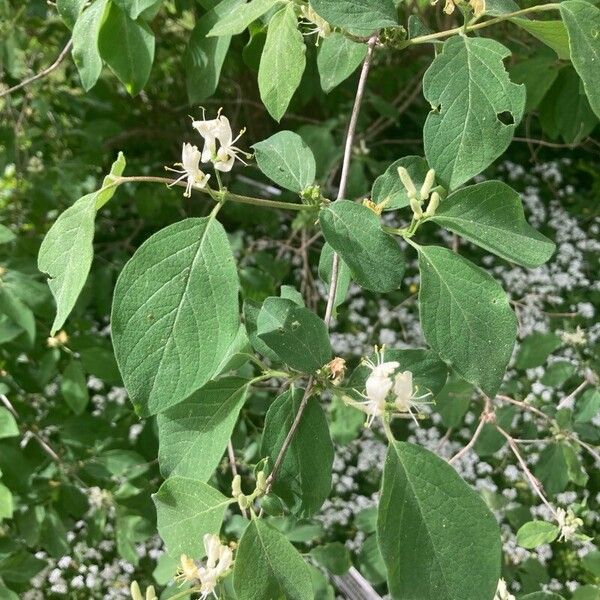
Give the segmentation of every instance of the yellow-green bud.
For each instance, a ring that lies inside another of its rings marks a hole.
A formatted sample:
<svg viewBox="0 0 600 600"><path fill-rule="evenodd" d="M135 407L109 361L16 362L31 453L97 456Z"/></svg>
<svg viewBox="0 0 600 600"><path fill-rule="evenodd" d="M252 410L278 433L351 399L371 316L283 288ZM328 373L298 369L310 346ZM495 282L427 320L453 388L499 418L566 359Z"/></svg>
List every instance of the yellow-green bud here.
<svg viewBox="0 0 600 600"><path fill-rule="evenodd" d="M241 476L237 473L233 478L231 486L232 490L232 497L234 498L238 498L242 492L241 491Z"/></svg>
<svg viewBox="0 0 600 600"><path fill-rule="evenodd" d="M143 599L139 585L136 580L131 583L130 590L132 600L143 600Z"/></svg>
<svg viewBox="0 0 600 600"><path fill-rule="evenodd" d="M420 191L420 196L421 200L426 200L429 196L435 180L435 169L429 169L427 173L423 184Z"/></svg>
<svg viewBox="0 0 600 600"><path fill-rule="evenodd" d="M439 205L440 201L440 197L437 192L433 192L425 213L425 217L430 217L434 216Z"/></svg>
<svg viewBox="0 0 600 600"><path fill-rule="evenodd" d="M245 494L241 493L237 496L238 505L239 505L241 509L247 509L250 505L250 500Z"/></svg>
<svg viewBox="0 0 600 600"><path fill-rule="evenodd" d="M264 472L265 471L259 471L257 474L256 486L256 490L259 495L263 495L266 490L266 476Z"/></svg>
<svg viewBox="0 0 600 600"><path fill-rule="evenodd" d="M400 166L397 170L401 181L404 186L409 197L417 197L417 191L411 177L406 168Z"/></svg>
<svg viewBox="0 0 600 600"><path fill-rule="evenodd" d="M416 197L412 197L410 200L410 206L413 212L414 216L417 220L422 218L423 217L423 213L420 202L419 201Z"/></svg>
<svg viewBox="0 0 600 600"><path fill-rule="evenodd" d="M154 586L150 585L146 590L146 600L157 600L157 596L156 595Z"/></svg>

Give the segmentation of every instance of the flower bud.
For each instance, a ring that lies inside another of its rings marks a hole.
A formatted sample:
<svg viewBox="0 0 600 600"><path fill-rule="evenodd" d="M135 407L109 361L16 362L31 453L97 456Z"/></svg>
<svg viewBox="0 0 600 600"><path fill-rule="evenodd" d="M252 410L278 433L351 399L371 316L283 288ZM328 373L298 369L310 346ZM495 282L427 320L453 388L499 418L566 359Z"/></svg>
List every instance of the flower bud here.
<svg viewBox="0 0 600 600"><path fill-rule="evenodd" d="M256 490L260 496L261 495L265 493L267 484L266 483L267 479L264 471L259 471L257 474L256 486Z"/></svg>
<svg viewBox="0 0 600 600"><path fill-rule="evenodd" d="M437 192L433 192L427 208L425 212L425 217L430 217L434 216L439 205L440 201L440 197Z"/></svg>
<svg viewBox="0 0 600 600"><path fill-rule="evenodd" d="M241 477L238 473L233 478L231 486L232 490L232 496L233 498L237 498L241 495L242 491L241 490Z"/></svg>
<svg viewBox="0 0 600 600"><path fill-rule="evenodd" d="M245 494L241 493L237 496L237 499L239 507L243 510L247 509L250 505L250 500Z"/></svg>
<svg viewBox="0 0 600 600"><path fill-rule="evenodd" d="M406 168L400 166L397 170L401 181L405 188L409 198L416 197L417 195L417 191L411 177Z"/></svg>
<svg viewBox="0 0 600 600"><path fill-rule="evenodd" d="M414 216L414 218L418 220L422 218L423 217L423 213L420 202L419 201L416 197L412 197L410 200L410 206L413 212Z"/></svg>
<svg viewBox="0 0 600 600"><path fill-rule="evenodd" d="M429 169L427 173L423 184L420 191L420 196L421 200L426 200L429 196L435 180L435 169Z"/></svg>
<svg viewBox="0 0 600 600"><path fill-rule="evenodd" d="M143 599L139 585L136 580L131 583L130 590L132 600L143 600Z"/></svg>
<svg viewBox="0 0 600 600"><path fill-rule="evenodd" d="M157 600L157 596L156 595L154 586L150 585L146 590L146 600Z"/></svg>

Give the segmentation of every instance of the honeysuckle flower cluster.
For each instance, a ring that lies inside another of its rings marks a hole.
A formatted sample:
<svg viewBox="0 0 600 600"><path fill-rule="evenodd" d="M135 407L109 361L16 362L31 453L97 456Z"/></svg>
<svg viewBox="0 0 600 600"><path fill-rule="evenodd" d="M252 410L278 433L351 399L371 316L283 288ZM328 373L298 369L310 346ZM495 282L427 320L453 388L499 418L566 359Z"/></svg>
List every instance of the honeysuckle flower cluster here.
<svg viewBox="0 0 600 600"><path fill-rule="evenodd" d="M426 175L424 182L419 192L416 187L411 177L406 168L401 166L397 169L400 179L406 190L414 217L416 221L426 218L434 216L440 202L440 194L436 191L431 192L435 181L435 170L429 169ZM424 212L422 208L426 201L428 201L427 207Z"/></svg>
<svg viewBox="0 0 600 600"><path fill-rule="evenodd" d="M314 11L310 4L301 5L300 12L301 22L309 26L307 33L307 35L317 34L317 38L316 45L318 46L320 38L326 38L331 34L332 30L330 24Z"/></svg>
<svg viewBox="0 0 600 600"><path fill-rule="evenodd" d="M200 591L202 600L206 599L211 594L217 598L215 589L218 582L224 578L229 572L233 564L233 552L230 547L221 543L218 535L212 534L206 534L203 539L206 556L206 562L198 566L194 560L183 554L180 559L180 565L176 577L176 581L183 583L187 582L200 583Z"/></svg>
<svg viewBox="0 0 600 600"><path fill-rule="evenodd" d="M367 414L366 427L370 427L376 417L383 418L387 412L394 413L400 416L409 416L418 424L414 410L418 414L420 406L431 393L418 396L418 390L413 384L413 377L411 371L395 372L400 368L400 363L396 361L385 361L384 356L385 348L375 349L375 361L368 359L363 359L362 364L368 367L371 371L365 382L365 393L357 392L366 399L360 403L346 397L346 402Z"/></svg>
<svg viewBox="0 0 600 600"><path fill-rule="evenodd" d="M155 591L154 586L151 585L147 588L144 597L142 594L138 583L135 581L131 583L130 591L132 600L158 600Z"/></svg>
<svg viewBox="0 0 600 600"><path fill-rule="evenodd" d="M236 159L245 164L244 160L239 157L243 155L247 158L251 156L234 145L244 133L245 129L241 130L237 137L233 138L232 129L228 118L221 114L220 108L215 119L192 120L192 127L204 138L204 144L201 152L196 145L185 142L182 147L182 158L180 163L175 163L176 170L168 166L166 169L180 175L169 187L177 184L183 180L187 181L184 197L190 197L192 189L196 186L200 188L205 188L211 175L203 173L200 167L200 163L212 163L216 171L227 172L231 170Z"/></svg>
<svg viewBox="0 0 600 600"><path fill-rule="evenodd" d="M486 8L486 4L485 0L468 0L468 2L463 0L446 0L444 8L444 12L447 14L452 14L454 11L456 6L463 5L469 5L473 11L475 17L478 17L484 14ZM436 4L438 0L434 0L431 4Z"/></svg>
<svg viewBox="0 0 600 600"><path fill-rule="evenodd" d="M558 526L560 530L559 541L570 541L578 537L578 530L583 524L583 520L575 516L571 509L557 508L556 513Z"/></svg>
<svg viewBox="0 0 600 600"><path fill-rule="evenodd" d="M575 346L581 345L585 345L587 342L585 331L578 325L574 332L570 332L566 331L561 334L561 338L563 343Z"/></svg>

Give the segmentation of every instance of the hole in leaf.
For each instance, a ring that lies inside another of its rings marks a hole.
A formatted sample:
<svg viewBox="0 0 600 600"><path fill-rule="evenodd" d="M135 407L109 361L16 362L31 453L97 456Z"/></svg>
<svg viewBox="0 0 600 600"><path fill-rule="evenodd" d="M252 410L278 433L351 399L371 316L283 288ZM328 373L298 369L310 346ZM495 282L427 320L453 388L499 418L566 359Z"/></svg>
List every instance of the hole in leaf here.
<svg viewBox="0 0 600 600"><path fill-rule="evenodd" d="M515 123L514 118L511 112L509 111L504 111L496 115L497 119L505 125L514 125Z"/></svg>

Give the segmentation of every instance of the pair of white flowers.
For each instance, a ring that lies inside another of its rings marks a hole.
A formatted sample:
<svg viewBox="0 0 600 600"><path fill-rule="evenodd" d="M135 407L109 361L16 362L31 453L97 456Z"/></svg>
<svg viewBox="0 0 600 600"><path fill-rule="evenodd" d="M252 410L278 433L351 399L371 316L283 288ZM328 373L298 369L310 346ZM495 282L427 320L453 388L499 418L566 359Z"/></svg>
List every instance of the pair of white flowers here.
<svg viewBox="0 0 600 600"><path fill-rule="evenodd" d="M217 584L231 569L233 562L233 552L230 547L221 543L219 537L214 534L206 534L203 539L206 554L207 558L205 563L198 566L195 561L184 554L181 557L181 562L176 579L182 583L186 582L200 582L200 588L201 598L204 600L211 594L217 597L215 590Z"/></svg>
<svg viewBox="0 0 600 600"><path fill-rule="evenodd" d="M419 412L419 406L431 394L417 395L418 391L414 385L412 372L406 371L396 373L400 366L399 361L384 361L384 348L375 349L375 362L365 358L362 363L372 370L365 383L364 402L352 403L358 408L367 414L366 426L370 427L376 417L382 418L388 409L388 397L393 405L393 411L401 415L408 415L418 424L414 411Z"/></svg>
<svg viewBox="0 0 600 600"><path fill-rule="evenodd" d="M231 170L236 159L246 164L239 156L239 154L247 155L234 145L246 130L241 130L237 137L233 138L232 128L227 117L221 115L220 110L215 119L193 120L192 125L204 139L204 145L201 153L197 146L184 142L182 149L182 162L174 164L180 169L166 168L181 175L170 185L172 186L186 179L187 183L184 197L190 197L194 185L203 188L207 185L210 175L203 172L200 168L200 162L205 163L212 162L214 169L218 171L227 172Z"/></svg>

